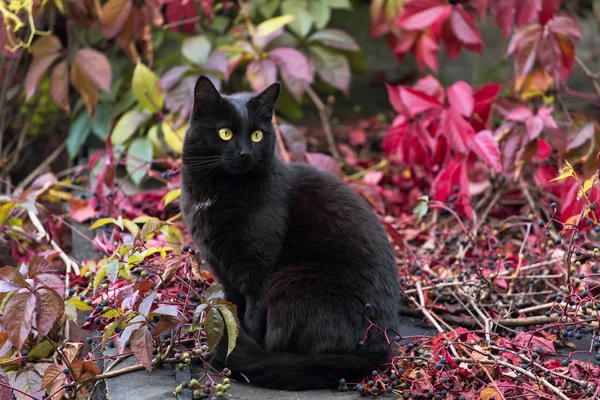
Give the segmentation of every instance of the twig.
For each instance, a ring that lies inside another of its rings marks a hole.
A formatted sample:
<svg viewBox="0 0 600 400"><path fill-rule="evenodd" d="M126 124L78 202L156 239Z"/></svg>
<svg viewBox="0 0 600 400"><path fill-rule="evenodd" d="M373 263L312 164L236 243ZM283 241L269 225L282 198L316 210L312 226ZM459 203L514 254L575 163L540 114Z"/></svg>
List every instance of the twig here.
<svg viewBox="0 0 600 400"><path fill-rule="evenodd" d="M319 115L328 144L329 149L333 157L339 162L343 162L343 159L339 153L337 149L331 128L328 120L329 116L327 114L326 108L321 100L312 87L308 86L306 92L309 96L315 105L318 111Z"/></svg>
<svg viewBox="0 0 600 400"><path fill-rule="evenodd" d="M284 161L284 162L288 163L291 159L289 153L286 148L284 139L279 128L279 126L276 120L276 118L274 112L272 118L272 123L274 127L276 134L277 140L282 157Z"/></svg>
<svg viewBox="0 0 600 400"><path fill-rule="evenodd" d="M591 79L595 89L600 95L600 84L596 81L600 78L600 74L596 73L593 73L578 56L575 56L575 61L588 77Z"/></svg>
<svg viewBox="0 0 600 400"><path fill-rule="evenodd" d="M36 178L38 174L45 170L66 148L66 142L64 142L56 148L52 154L48 157L33 171L18 185L17 190L22 190L26 187Z"/></svg>

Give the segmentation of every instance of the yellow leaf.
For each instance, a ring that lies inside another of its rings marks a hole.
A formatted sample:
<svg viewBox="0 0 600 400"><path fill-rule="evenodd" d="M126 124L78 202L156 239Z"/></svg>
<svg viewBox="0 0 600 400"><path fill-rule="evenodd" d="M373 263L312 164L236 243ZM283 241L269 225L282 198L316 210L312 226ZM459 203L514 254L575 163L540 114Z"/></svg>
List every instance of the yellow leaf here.
<svg viewBox="0 0 600 400"><path fill-rule="evenodd" d="M175 129L170 121L164 121L161 126L165 141L170 148L177 154L182 154L183 141L187 128L187 124Z"/></svg>
<svg viewBox="0 0 600 400"><path fill-rule="evenodd" d="M480 393L479 400L489 400L491 397L496 395L497 393L496 389L494 388L489 387L485 389Z"/></svg>
<svg viewBox="0 0 600 400"><path fill-rule="evenodd" d="M595 173L594 175L586 180L583 185L580 189L577 196L577 200L580 200L582 196L584 196L592 187L595 183L597 177Z"/></svg>
<svg viewBox="0 0 600 400"><path fill-rule="evenodd" d="M145 223L149 221L150 220L156 219L158 218L147 216L139 216L141 217L137 217L132 221L137 224L138 223Z"/></svg>
<svg viewBox="0 0 600 400"><path fill-rule="evenodd" d="M148 141L152 144L153 152L156 158L162 158L165 154L164 144L160 141L158 133L159 124L155 124L148 130L147 137Z"/></svg>
<svg viewBox="0 0 600 400"><path fill-rule="evenodd" d="M172 225L166 225L161 228L161 231L165 237L168 244L172 246L177 250L184 241L184 238L182 233L179 229Z"/></svg>
<svg viewBox="0 0 600 400"><path fill-rule="evenodd" d="M180 197L181 193L181 189L174 189L169 192L163 197L164 205L165 207L174 200Z"/></svg>
<svg viewBox="0 0 600 400"><path fill-rule="evenodd" d="M132 221L127 219L123 219L123 224L133 236L136 236L139 231L139 227Z"/></svg>
<svg viewBox="0 0 600 400"><path fill-rule="evenodd" d="M4 204L5 205L0 206L0 225L3 225L7 218L10 212L14 207L16 203L13 201L9 202Z"/></svg>
<svg viewBox="0 0 600 400"><path fill-rule="evenodd" d="M267 20L263 22L257 26L255 31L255 35L260 38L265 37L275 32L279 29L292 22L297 18L293 15L284 15Z"/></svg>
<svg viewBox="0 0 600 400"><path fill-rule="evenodd" d="M152 112L155 113L163 109L164 101L164 94L158 77L146 66L140 62L138 62L134 71L132 82L132 90L136 98L141 105Z"/></svg>
<svg viewBox="0 0 600 400"><path fill-rule="evenodd" d="M568 218L565 222L565 228L568 226L574 226L578 223L577 222L579 219L580 214L576 214ZM586 209L582 217L582 220L589 214L590 210L590 209L586 207Z"/></svg>
<svg viewBox="0 0 600 400"><path fill-rule="evenodd" d="M105 218L99 219L91 225L88 229L89 230L93 230L108 224L111 223L115 223L116 225L117 221L113 218L112 218L108 217L110 218Z"/></svg>
<svg viewBox="0 0 600 400"><path fill-rule="evenodd" d="M87 303L75 297L71 297L66 301L72 304L78 309L84 311L88 311L92 309L94 307L87 305Z"/></svg>
<svg viewBox="0 0 600 400"><path fill-rule="evenodd" d="M108 318L115 318L120 317L121 313L118 311L114 309L112 309L105 312L101 315L101 317Z"/></svg>

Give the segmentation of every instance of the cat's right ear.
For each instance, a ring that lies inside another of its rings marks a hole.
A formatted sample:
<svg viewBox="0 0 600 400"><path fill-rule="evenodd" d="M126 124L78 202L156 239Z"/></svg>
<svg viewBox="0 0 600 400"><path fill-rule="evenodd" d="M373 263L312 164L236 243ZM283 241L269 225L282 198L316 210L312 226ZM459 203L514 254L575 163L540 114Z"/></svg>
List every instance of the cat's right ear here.
<svg viewBox="0 0 600 400"><path fill-rule="evenodd" d="M222 99L218 91L208 77L201 75L198 79L195 85L194 92L194 100L193 109L194 111L199 110L208 109L213 107L218 104Z"/></svg>

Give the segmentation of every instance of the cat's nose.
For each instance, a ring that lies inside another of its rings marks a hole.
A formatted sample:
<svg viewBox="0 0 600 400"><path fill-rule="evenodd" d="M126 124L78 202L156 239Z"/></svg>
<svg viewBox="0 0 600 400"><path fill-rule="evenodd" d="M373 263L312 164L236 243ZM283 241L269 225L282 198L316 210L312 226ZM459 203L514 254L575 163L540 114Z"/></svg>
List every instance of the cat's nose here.
<svg viewBox="0 0 600 400"><path fill-rule="evenodd" d="M250 158L251 154L251 152L247 150L242 150L238 152L239 155L242 159L246 159Z"/></svg>

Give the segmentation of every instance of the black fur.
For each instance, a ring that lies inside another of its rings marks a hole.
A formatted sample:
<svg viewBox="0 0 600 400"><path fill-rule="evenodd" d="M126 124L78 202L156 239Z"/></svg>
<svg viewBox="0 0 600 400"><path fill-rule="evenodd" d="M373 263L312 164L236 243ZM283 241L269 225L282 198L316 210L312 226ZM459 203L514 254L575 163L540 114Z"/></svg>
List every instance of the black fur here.
<svg viewBox="0 0 600 400"><path fill-rule="evenodd" d="M253 383L268 387L296 390L326 387L335 382L333 378L355 378L390 360L390 350L382 332L372 327L364 344L360 344L371 321L395 336L399 326L398 311L400 298L394 254L379 220L364 200L352 189L336 177L304 164L285 164L275 156L276 135L270 119L279 93L279 83L273 84L258 95L220 96L209 80L201 76L196 85L193 111L183 147L181 206L185 222L195 242L225 289L226 298L237 305L242 328L236 347L225 363L232 370L243 373ZM217 133L223 126L233 130L233 138L226 142ZM264 137L258 144L251 141L250 134L260 128ZM216 358L225 361L222 349L216 352ZM251 153L247 159L239 153ZM365 311L366 302L372 307Z"/></svg>

